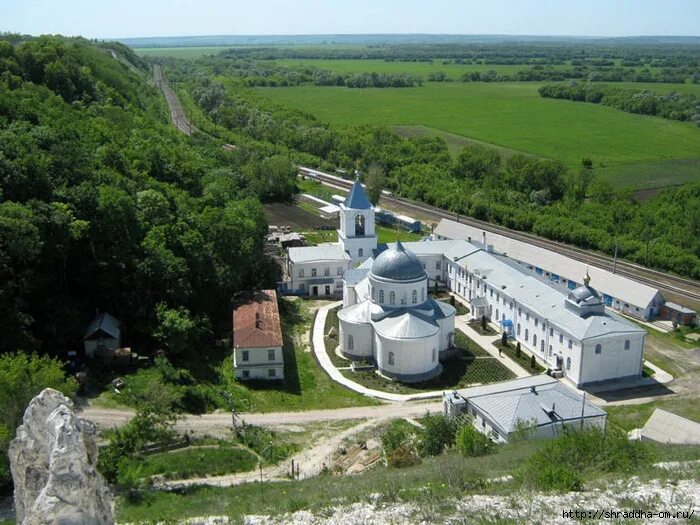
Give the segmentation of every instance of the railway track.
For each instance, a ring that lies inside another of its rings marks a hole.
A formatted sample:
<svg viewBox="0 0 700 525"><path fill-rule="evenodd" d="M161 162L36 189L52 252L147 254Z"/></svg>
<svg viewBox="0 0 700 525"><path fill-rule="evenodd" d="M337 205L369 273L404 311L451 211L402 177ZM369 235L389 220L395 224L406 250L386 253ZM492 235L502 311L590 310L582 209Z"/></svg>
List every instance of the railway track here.
<svg viewBox="0 0 700 525"><path fill-rule="evenodd" d="M604 269L612 271L614 262L613 258L602 254L593 253L580 248L538 237L534 235L516 231L487 222L463 216L429 205L394 196L387 192L383 192L382 199L386 202L407 210L412 210L432 219L439 220L444 218L454 220L471 226L480 228L487 232L499 234L559 253L581 262ZM700 282L694 280L676 276L618 259L615 268L615 273L671 294L676 297L681 297L693 305L700 302ZM349 189L353 183L341 178L315 171L313 175L318 181L324 184Z"/></svg>
<svg viewBox="0 0 700 525"><path fill-rule="evenodd" d="M189 136L198 131L199 131L188 119L179 99L175 93L170 87L165 79L160 65L154 65L154 82L162 91L166 99L170 112L172 124L181 132Z"/></svg>

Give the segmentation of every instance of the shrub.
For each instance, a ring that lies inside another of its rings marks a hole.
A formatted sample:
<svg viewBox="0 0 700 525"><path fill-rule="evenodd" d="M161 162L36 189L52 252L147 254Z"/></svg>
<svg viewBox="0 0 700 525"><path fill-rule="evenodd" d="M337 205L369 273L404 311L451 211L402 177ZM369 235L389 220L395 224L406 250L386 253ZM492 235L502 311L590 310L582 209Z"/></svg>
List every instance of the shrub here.
<svg viewBox="0 0 700 525"><path fill-rule="evenodd" d="M445 448L454 444L457 427L457 422L442 415L426 415L422 420L424 428L419 438L418 447L418 451L421 456L432 456L441 454Z"/></svg>
<svg viewBox="0 0 700 525"><path fill-rule="evenodd" d="M420 463L421 459L411 447L407 446L399 446L387 454L387 463L389 467L402 468L416 465Z"/></svg>
<svg viewBox="0 0 700 525"><path fill-rule="evenodd" d="M415 428L403 419L396 419L391 421L382 435L382 444L384 449L387 454L404 445L405 445L411 435L415 432Z"/></svg>
<svg viewBox="0 0 700 525"><path fill-rule="evenodd" d="M579 474L572 470L561 465L553 465L549 464L536 471L536 486L541 490L562 492L579 491L583 490L583 482Z"/></svg>
<svg viewBox="0 0 700 525"><path fill-rule="evenodd" d="M517 342L516 347L516 357L519 358L521 357L521 347L520 342Z"/></svg>
<svg viewBox="0 0 700 525"><path fill-rule="evenodd" d="M537 368L536 367L536 360L534 355L531 355L530 363L530 367L533 369Z"/></svg>
<svg viewBox="0 0 700 525"><path fill-rule="evenodd" d="M468 423L460 428L456 436L456 448L465 456L480 456L488 454L492 451L494 444L489 438L474 428L472 424Z"/></svg>
<svg viewBox="0 0 700 525"><path fill-rule="evenodd" d="M483 474L462 462L455 461L450 463L445 466L443 474L445 482L450 488L462 491L481 490L487 485L487 481Z"/></svg>

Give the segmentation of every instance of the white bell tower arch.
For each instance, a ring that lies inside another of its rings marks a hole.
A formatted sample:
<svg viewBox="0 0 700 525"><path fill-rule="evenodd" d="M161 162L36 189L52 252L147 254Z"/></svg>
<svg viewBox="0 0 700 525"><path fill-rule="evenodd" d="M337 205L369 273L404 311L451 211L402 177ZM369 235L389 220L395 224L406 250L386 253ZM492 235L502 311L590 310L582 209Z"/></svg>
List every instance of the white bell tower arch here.
<svg viewBox="0 0 700 525"><path fill-rule="evenodd" d="M367 259L377 247L377 238L375 232L375 214L373 205L369 201L361 184L356 179L346 200L339 205L340 209L340 228L338 232L339 243L351 258L352 264L361 263Z"/></svg>

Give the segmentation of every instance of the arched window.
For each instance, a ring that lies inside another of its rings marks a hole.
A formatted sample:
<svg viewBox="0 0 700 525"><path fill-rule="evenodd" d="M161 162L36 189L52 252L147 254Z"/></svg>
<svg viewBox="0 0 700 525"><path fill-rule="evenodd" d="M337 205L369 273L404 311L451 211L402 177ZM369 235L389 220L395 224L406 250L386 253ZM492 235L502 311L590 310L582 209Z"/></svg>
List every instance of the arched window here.
<svg viewBox="0 0 700 525"><path fill-rule="evenodd" d="M568 348L571 349L572 349L573 344L571 339L569 339L568 342Z"/></svg>
<svg viewBox="0 0 700 525"><path fill-rule="evenodd" d="M405 291L402 295L401 300L401 305L403 305L407 304L407 299Z"/></svg>
<svg viewBox="0 0 700 525"><path fill-rule="evenodd" d="M553 352L553 348L552 345L549 345L548 355L551 357Z"/></svg>
<svg viewBox="0 0 700 525"><path fill-rule="evenodd" d="M566 364L566 369L569 370L570 370L571 366L571 358L569 357L567 357Z"/></svg>
<svg viewBox="0 0 700 525"><path fill-rule="evenodd" d="M355 236L364 236L365 234L365 219L364 215L360 214L358 214L355 218Z"/></svg>
<svg viewBox="0 0 700 525"><path fill-rule="evenodd" d="M629 350L630 348L630 340L625 340L624 347L625 350Z"/></svg>
<svg viewBox="0 0 700 525"><path fill-rule="evenodd" d="M382 304L384 303L385 296L384 295L384 290L382 289L380 289L379 294L379 303Z"/></svg>
<svg viewBox="0 0 700 525"><path fill-rule="evenodd" d="M389 296L389 303L390 305L394 305L395 303L395 293L394 291L390 291Z"/></svg>
<svg viewBox="0 0 700 525"><path fill-rule="evenodd" d="M394 353L389 351L388 358L389 365L394 365Z"/></svg>
<svg viewBox="0 0 700 525"><path fill-rule="evenodd" d="M432 350L432 362L435 362L436 360L436 350L434 347Z"/></svg>
<svg viewBox="0 0 700 525"><path fill-rule="evenodd" d="M348 345L348 350L353 350L354 348L354 340L353 335L348 335L348 342L347 347Z"/></svg>
<svg viewBox="0 0 700 525"><path fill-rule="evenodd" d="M541 353L544 353L545 349L545 344L544 339L542 339L540 345L540 349Z"/></svg>
<svg viewBox="0 0 700 525"><path fill-rule="evenodd" d="M363 250L364 249L360 248L358 250L358 257L363 257Z"/></svg>
<svg viewBox="0 0 700 525"><path fill-rule="evenodd" d="M528 341L529 339L529 329L526 328L525 331L525 340Z"/></svg>
<svg viewBox="0 0 700 525"><path fill-rule="evenodd" d="M595 353L597 354L601 354L602 350L602 348L601 344L597 344L595 348Z"/></svg>
<svg viewBox="0 0 700 525"><path fill-rule="evenodd" d="M417 290L413 290L412 293L412 304L416 304L417 303L417 299L418 295L417 294Z"/></svg>
<svg viewBox="0 0 700 525"><path fill-rule="evenodd" d="M518 323L517 328L517 335L520 336L521 330L521 325L522 324Z"/></svg>
<svg viewBox="0 0 700 525"><path fill-rule="evenodd" d="M536 347L537 343L537 335L535 334L533 334L533 347Z"/></svg>

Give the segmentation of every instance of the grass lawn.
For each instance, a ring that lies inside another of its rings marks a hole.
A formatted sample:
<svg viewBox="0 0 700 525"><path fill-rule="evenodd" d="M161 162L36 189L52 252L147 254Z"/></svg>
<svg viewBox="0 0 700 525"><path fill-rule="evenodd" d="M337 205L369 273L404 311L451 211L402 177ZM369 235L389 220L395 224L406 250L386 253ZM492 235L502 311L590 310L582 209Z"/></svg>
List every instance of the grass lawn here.
<svg viewBox="0 0 700 525"><path fill-rule="evenodd" d="M694 421L700 423L700 404L696 398L690 398L676 397L676 398L660 400L649 403L633 405L616 405L606 406L605 410L608 414L608 422L616 425L627 431L637 428L641 428L646 422L656 408L659 408Z"/></svg>
<svg viewBox="0 0 700 525"><path fill-rule="evenodd" d="M699 159L700 128L692 124L655 117L631 114L596 104L541 98L537 92L540 83L430 83L422 87L354 89L339 87L302 86L279 88L256 88L257 92L276 102L302 109L335 126L362 123L391 126L423 126L510 149L562 160L572 169L578 169L583 157L592 158L595 167L606 167L605 174L619 180L612 166L682 159ZM679 170L668 180L680 183L697 176L694 170ZM637 187L647 187L650 182L648 175L638 182L634 172L623 178L625 183Z"/></svg>
<svg viewBox="0 0 700 525"><path fill-rule="evenodd" d="M494 346L499 349L523 368L527 371L533 374L538 374L544 372L546 369L535 359L535 366L533 369L531 365L532 364L531 355L521 348L520 356L518 357L515 345L510 342L506 346L502 346L500 340L494 342Z"/></svg>
<svg viewBox="0 0 700 525"><path fill-rule="evenodd" d="M245 514L276 515L302 510L319 511L328 507L330 501L335 505L347 505L372 501L372 494L379 494L380 503L413 502L429 514L429 522L438 522L440 512L454 512L447 500L471 494L497 494L509 497L529 497L529 492L521 492L517 480L484 486L474 481L517 473L526 460L546 445L547 440L533 440L497 447L495 453L479 457L464 457L451 449L441 455L423 460L421 464L401 469L378 467L358 475L348 476L320 476L292 483L278 482L265 483L262 488L257 484L246 484L228 488L196 487L176 492L148 491L140 501L129 501L123 497L118 500L116 517L119 522L136 522L175 521L190 517L208 515L226 515L237 523L242 521ZM657 446L658 457L665 460L694 459L700 458L700 447ZM646 479L652 476L658 479L673 478L673 473L651 469L644 473ZM606 482L614 477L589 472L586 482L596 483L596 477ZM515 521L494 521L492 515L474 523L515 523Z"/></svg>
<svg viewBox="0 0 700 525"><path fill-rule="evenodd" d="M143 478L159 475L169 479L183 479L207 476L214 476L254 470L258 463L258 457L246 449L234 446L215 446L195 447L152 455L144 457L124 460L125 464L120 469L131 469Z"/></svg>
<svg viewBox="0 0 700 525"><path fill-rule="evenodd" d="M227 409L227 404L219 392L226 391L231 393L236 410L243 412L267 412L341 408L345 407L375 405L380 402L343 388L331 380L316 363L310 351L309 335L316 308L325 302L283 297L280 301L280 309L284 338L283 350L285 365L285 381L237 381L234 377L230 348L200 349L195 358L175 360L174 365L189 370L198 384L213 391L219 402L218 408ZM156 372L152 367L122 375L126 384L125 391L136 393L145 390ZM92 401L101 406L116 407L129 405L129 396L113 394L110 388Z"/></svg>
<svg viewBox="0 0 700 525"><path fill-rule="evenodd" d="M485 384L504 381L515 378L514 374L501 363L460 331L456 329L455 338L455 344L459 350L456 355L442 362L443 371L440 376L431 380L418 383L406 384L384 378L372 370L353 372L349 370L341 371L346 377L366 387L388 392L402 394L412 394L426 391L462 388L476 384ZM330 353L328 345L326 350Z"/></svg>

